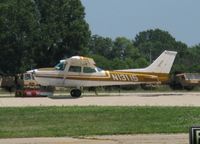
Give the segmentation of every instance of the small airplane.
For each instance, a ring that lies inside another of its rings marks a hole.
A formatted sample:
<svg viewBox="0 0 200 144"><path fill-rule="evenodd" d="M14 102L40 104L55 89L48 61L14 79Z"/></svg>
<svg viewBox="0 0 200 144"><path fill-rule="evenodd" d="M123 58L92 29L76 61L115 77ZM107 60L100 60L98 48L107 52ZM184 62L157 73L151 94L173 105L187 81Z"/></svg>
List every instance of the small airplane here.
<svg viewBox="0 0 200 144"><path fill-rule="evenodd" d="M43 68L27 71L32 73L35 79L40 85L45 86L67 87L71 87L72 89L70 93L72 97L80 97L82 92L81 93L81 88L84 87L108 86L113 85L120 85L143 84L159 84L167 82L169 79L169 73L173 64L174 60L176 56L177 52L173 51L167 51L165 50L152 64L145 68L139 69L135 69L115 70L111 71L103 70L97 67L93 59L91 58L79 56L74 56L60 61L55 67L51 68Z"/></svg>

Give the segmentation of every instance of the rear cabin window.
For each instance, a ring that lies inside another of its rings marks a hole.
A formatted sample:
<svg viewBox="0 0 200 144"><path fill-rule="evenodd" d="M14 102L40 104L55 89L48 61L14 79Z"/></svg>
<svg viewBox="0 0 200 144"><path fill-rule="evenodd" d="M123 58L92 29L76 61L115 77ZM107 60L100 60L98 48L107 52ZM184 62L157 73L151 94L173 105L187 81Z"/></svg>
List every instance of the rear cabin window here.
<svg viewBox="0 0 200 144"><path fill-rule="evenodd" d="M84 67L83 70L84 73L95 73L97 71L93 68L89 67Z"/></svg>
<svg viewBox="0 0 200 144"><path fill-rule="evenodd" d="M81 72L81 67L79 66L70 66L69 71L70 72Z"/></svg>

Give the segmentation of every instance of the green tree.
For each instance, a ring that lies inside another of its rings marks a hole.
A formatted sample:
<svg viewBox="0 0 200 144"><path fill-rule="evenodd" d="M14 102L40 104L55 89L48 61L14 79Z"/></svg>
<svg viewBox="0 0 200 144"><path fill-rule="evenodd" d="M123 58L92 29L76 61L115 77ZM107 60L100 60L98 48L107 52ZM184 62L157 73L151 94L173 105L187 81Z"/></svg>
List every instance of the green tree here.
<svg viewBox="0 0 200 144"><path fill-rule="evenodd" d="M84 8L79 0L34 0L40 17L39 19L41 34L39 40L39 45L35 52L36 57L35 60L39 66L46 66L47 64L52 65L56 63L59 59L70 56L79 54L80 55L85 48L88 43L90 37L90 33L89 26L85 20Z"/></svg>
<svg viewBox="0 0 200 144"><path fill-rule="evenodd" d="M113 63L113 68L118 69L133 68L137 68L141 66L146 66L144 64L147 64L146 60L144 58L140 53L138 49L138 48L135 47L132 41L124 37L117 37L114 42L114 46L112 52L112 57L110 58L114 58ZM141 63L136 63L141 61L139 60L142 59L146 62L144 62L142 65Z"/></svg>
<svg viewBox="0 0 200 144"><path fill-rule="evenodd" d="M180 71L188 71L187 67L191 64L190 63L188 57L188 49L187 45L179 41L176 41L167 31L159 30L161 29L157 29L153 30L149 30L141 32L135 37L134 45L136 46L149 62L150 63L151 63L165 50L173 50L178 52L177 56L175 60L175 63L173 67L173 72Z"/></svg>
<svg viewBox="0 0 200 144"><path fill-rule="evenodd" d="M33 50L32 46L34 45L34 38L37 34L38 30L37 15L35 12L35 8L33 2L29 0L10 0L8 1L1 1L0 4L0 68L4 73L11 74L18 73L26 70L31 68L34 64L33 58L32 55Z"/></svg>
<svg viewBox="0 0 200 144"><path fill-rule="evenodd" d="M196 72L200 73L200 62L199 64L200 58L200 44L195 46L194 46L188 49L188 63L190 63L190 66L189 64L188 68L190 71L191 72Z"/></svg>
<svg viewBox="0 0 200 144"><path fill-rule="evenodd" d="M114 46L112 50L112 58L119 58L123 60L124 59L128 57L129 57L134 59L139 57L139 52L137 48L135 47L134 46L132 42L133 41L131 41L128 39L124 37L120 37L116 38L114 42Z"/></svg>
<svg viewBox="0 0 200 144"><path fill-rule="evenodd" d="M127 69L129 68L127 62L123 60L120 58L114 58L111 63L111 66L113 70Z"/></svg>
<svg viewBox="0 0 200 144"><path fill-rule="evenodd" d="M153 30L149 30L141 32L140 33L136 35L135 39L134 44L140 51L145 57L147 59L151 62L157 58L164 50L175 50L174 43L176 42L174 38L166 31L160 30L161 29L157 29Z"/></svg>
<svg viewBox="0 0 200 144"><path fill-rule="evenodd" d="M172 72L188 72L190 71L189 67L191 66L189 54L187 45L181 42L177 42L174 44L175 50L175 51L179 52L178 53L175 60L173 67Z"/></svg>
<svg viewBox="0 0 200 144"><path fill-rule="evenodd" d="M80 54L84 52L88 43L90 36L90 32L89 27L84 18L85 17L84 8L79 0L12 0L2 0L0 3L0 71L5 73L12 74L16 73L23 72L34 67L52 66L59 60L65 57L74 55L79 53Z"/></svg>
<svg viewBox="0 0 200 144"><path fill-rule="evenodd" d="M113 46L113 43L111 38L107 38L107 37L105 38L101 36L95 35L93 35L90 39L88 46L89 50L89 54L96 54L101 55L108 58L110 57Z"/></svg>
<svg viewBox="0 0 200 144"><path fill-rule="evenodd" d="M112 62L105 57L101 55L95 54L94 55L90 55L91 59L92 57L96 63L97 66L102 69L108 70L112 70L111 63Z"/></svg>
<svg viewBox="0 0 200 144"><path fill-rule="evenodd" d="M142 56L140 57L139 58L135 60L135 66L136 64L135 68L143 68L147 66L148 65L149 65L148 61L143 57Z"/></svg>

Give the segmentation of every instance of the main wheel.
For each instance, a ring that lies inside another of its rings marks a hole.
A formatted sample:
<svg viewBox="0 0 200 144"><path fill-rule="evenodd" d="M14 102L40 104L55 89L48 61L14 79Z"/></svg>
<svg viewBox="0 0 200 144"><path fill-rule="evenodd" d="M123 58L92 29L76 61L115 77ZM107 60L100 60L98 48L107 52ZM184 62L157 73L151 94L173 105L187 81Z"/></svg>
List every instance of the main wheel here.
<svg viewBox="0 0 200 144"><path fill-rule="evenodd" d="M72 89L70 93L72 97L77 98L81 96L81 90L79 89Z"/></svg>

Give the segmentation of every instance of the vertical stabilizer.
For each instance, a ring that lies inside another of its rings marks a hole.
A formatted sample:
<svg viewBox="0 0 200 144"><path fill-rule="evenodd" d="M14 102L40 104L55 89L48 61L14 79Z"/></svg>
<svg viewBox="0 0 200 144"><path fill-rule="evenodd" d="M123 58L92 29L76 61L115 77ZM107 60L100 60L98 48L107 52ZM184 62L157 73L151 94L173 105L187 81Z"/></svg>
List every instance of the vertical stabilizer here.
<svg viewBox="0 0 200 144"><path fill-rule="evenodd" d="M177 53L176 51L169 51L165 50L152 64L145 68L139 69L133 69L117 70L120 71L135 72L143 72L158 73L163 73L167 74L169 73L171 69Z"/></svg>
<svg viewBox="0 0 200 144"><path fill-rule="evenodd" d="M173 51L167 51L165 50L153 63L144 69L145 72L149 72L162 73L169 73L171 69L176 56L177 52Z"/></svg>

